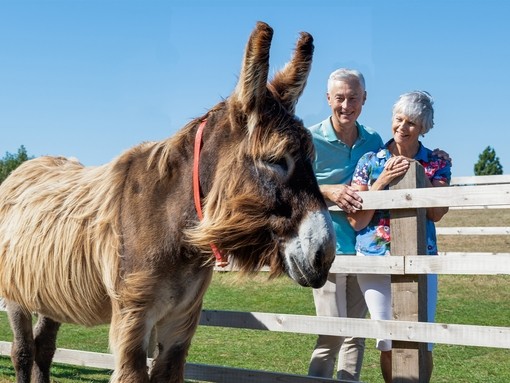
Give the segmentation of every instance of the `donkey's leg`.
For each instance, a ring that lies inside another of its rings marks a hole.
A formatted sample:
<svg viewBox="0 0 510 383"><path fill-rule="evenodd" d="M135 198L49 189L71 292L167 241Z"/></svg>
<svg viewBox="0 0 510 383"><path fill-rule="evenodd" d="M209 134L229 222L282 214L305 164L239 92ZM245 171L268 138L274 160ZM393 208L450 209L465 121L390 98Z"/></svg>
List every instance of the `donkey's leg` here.
<svg viewBox="0 0 510 383"><path fill-rule="evenodd" d="M47 317L40 315L34 330L35 354L35 363L33 367L32 374L33 381L36 383L50 383L50 368L56 348L56 342L57 334L61 324Z"/></svg>
<svg viewBox="0 0 510 383"><path fill-rule="evenodd" d="M151 370L150 383L184 383L184 366L192 338L196 330L201 312L201 308L199 306L192 314L178 320L173 319L161 321L157 326L158 346L158 354L154 362Z"/></svg>
<svg viewBox="0 0 510 383"><path fill-rule="evenodd" d="M190 339L186 342L178 343L169 346L166 352L161 352L157 359L154 362L152 370L151 369L150 383L184 383L184 367L187 355L190 345Z"/></svg>
<svg viewBox="0 0 510 383"><path fill-rule="evenodd" d="M147 353L150 334L150 328L147 330L141 321L130 320L126 318L120 321L112 320L110 331L110 343L115 359L115 369L110 382L113 383L149 383L147 363Z"/></svg>
<svg viewBox="0 0 510 383"><path fill-rule="evenodd" d="M6 307L13 335L13 341L11 351L11 359L16 372L16 383L30 383L31 372L34 360L35 350L32 329L32 316L21 308L18 304L10 301L6 301Z"/></svg>
<svg viewBox="0 0 510 383"><path fill-rule="evenodd" d="M115 369L110 381L110 383L149 383L149 378L147 364L147 353L151 331L153 326L146 321L144 312L140 309L134 310L128 310L125 306L122 311L118 308L114 308L110 329L110 346L115 359ZM114 302L114 306L118 303Z"/></svg>

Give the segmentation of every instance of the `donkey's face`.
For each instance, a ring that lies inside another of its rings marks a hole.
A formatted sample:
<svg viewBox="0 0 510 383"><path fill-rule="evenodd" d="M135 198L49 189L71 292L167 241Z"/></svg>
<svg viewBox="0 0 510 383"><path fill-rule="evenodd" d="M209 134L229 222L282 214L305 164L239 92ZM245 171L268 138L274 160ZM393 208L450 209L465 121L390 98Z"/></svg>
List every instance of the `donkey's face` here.
<svg viewBox="0 0 510 383"><path fill-rule="evenodd" d="M324 284L335 253L335 239L330 216L313 172L312 163L314 152L311 136L294 113L296 103L305 86L312 62L313 40L309 34L302 33L291 61L268 84L269 50L273 31L267 24L259 23L249 39L238 85L232 95L216 112L209 115L207 125L213 125L210 139L215 145L205 145L201 161L213 158L210 163L215 163L214 176L205 177L209 179L204 206L204 219L195 232L191 232L193 241L207 247L211 242L231 257L231 261L245 271L254 271L265 265L270 265L273 275L285 272L302 286L320 287Z"/></svg>

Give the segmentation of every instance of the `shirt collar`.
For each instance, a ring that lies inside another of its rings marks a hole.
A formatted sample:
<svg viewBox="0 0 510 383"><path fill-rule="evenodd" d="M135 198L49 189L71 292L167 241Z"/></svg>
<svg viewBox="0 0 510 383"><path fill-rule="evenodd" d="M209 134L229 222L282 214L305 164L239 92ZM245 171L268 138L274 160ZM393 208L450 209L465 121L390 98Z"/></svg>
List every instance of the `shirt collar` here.
<svg viewBox="0 0 510 383"><path fill-rule="evenodd" d="M331 116L323 123L322 130L323 130L323 134L327 141L332 142L342 142L337 137L331 121ZM356 121L356 128L358 132L358 137L355 142L361 141L365 139L365 134L364 130L360 128L360 124Z"/></svg>
<svg viewBox="0 0 510 383"><path fill-rule="evenodd" d="M426 149L422 144L420 140L419 142L419 148L417 153L414 158L414 159L420 161L427 161L428 159L428 154ZM392 138L385 144L385 148L388 149L390 144L395 140Z"/></svg>

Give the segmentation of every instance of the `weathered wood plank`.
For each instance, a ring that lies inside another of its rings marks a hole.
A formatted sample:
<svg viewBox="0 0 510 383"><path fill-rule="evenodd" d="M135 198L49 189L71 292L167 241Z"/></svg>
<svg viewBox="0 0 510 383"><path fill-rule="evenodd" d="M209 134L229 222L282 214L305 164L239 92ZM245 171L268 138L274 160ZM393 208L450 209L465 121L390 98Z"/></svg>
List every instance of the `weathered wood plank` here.
<svg viewBox="0 0 510 383"><path fill-rule="evenodd" d="M510 175L489 175L487 176L472 176L456 177L452 177L450 184L453 185L474 185L491 184L495 184L510 183Z"/></svg>
<svg viewBox="0 0 510 383"><path fill-rule="evenodd" d="M330 269L331 273L380 274L404 274L405 270L405 264L404 257L385 257L375 256L373 257L369 256L344 255L336 257Z"/></svg>
<svg viewBox="0 0 510 383"><path fill-rule="evenodd" d="M390 210L391 228L391 256L404 256L408 254L426 255L426 212L424 208L409 208L405 209ZM427 277L423 275L393 275L391 277L391 287L393 318L397 320L427 322ZM428 359L421 357L426 350L427 345L423 343L419 344L394 339L392 346L392 382L397 383L426 382L427 371L431 369ZM423 167L416 162L412 162L409 169L402 179L390 185L390 192L419 188L425 188L425 175Z"/></svg>
<svg viewBox="0 0 510 383"><path fill-rule="evenodd" d="M510 327L463 325L394 320L389 321L349 318L308 316L304 315L249 312L242 312L203 310L200 325L270 331L310 334L319 334L339 336L351 336L367 338L384 338L403 341L439 343L457 345L502 348L510 348Z"/></svg>
<svg viewBox="0 0 510 383"><path fill-rule="evenodd" d="M363 209L402 209L434 207L444 206L446 201L448 201L448 206L453 207L482 206L491 205L493 206L510 204L510 184L500 184L496 185L464 186L455 186L436 188L432 188L392 190L360 192L359 193L363 200ZM330 210L340 210L338 206L334 205L329 207Z"/></svg>
<svg viewBox="0 0 510 383"><path fill-rule="evenodd" d="M436 234L439 235L506 235L510 234L510 227L436 227Z"/></svg>
<svg viewBox="0 0 510 383"><path fill-rule="evenodd" d="M185 366L185 378L200 380L206 382L229 383L262 383L326 383L333 382L348 383L348 381L313 377L275 372L260 371L220 366L188 363ZM59 363L113 370L114 366L113 354L98 353L65 349L58 348L55 353L54 362ZM7 342L0 342L0 355L6 356L10 356L11 343ZM148 367L152 363L152 359L147 359Z"/></svg>
<svg viewBox="0 0 510 383"><path fill-rule="evenodd" d="M336 256L330 272L339 273L386 274L398 275L411 274L444 274L453 275L458 274L481 275L510 275L510 253L498 253L480 252L476 253L468 252L441 252L439 256L424 257L416 254L412 254L404 256L374 257Z"/></svg>
<svg viewBox="0 0 510 383"><path fill-rule="evenodd" d="M209 382L230 383L283 383L326 383L330 382L341 383L349 383L350 381L313 377L298 375L243 369L237 368L197 364L191 364L187 363L185 367L185 378Z"/></svg>
<svg viewBox="0 0 510 383"><path fill-rule="evenodd" d="M510 254L494 254L484 255L471 253L462 255L432 256L428 257L416 256L409 256L405 257L405 267L406 273L425 274L459 274L482 275L506 275L510 274Z"/></svg>

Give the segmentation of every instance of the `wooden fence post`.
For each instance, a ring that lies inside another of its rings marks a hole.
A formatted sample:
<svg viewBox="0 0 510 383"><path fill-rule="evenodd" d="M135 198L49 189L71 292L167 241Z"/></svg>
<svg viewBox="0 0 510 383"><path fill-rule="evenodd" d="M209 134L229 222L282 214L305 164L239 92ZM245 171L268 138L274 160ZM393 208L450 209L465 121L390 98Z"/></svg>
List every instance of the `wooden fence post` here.
<svg viewBox="0 0 510 383"><path fill-rule="evenodd" d="M396 256L417 255L426 255L426 209L395 209L390 212L391 222L391 254ZM394 320L417 321L427 321L427 275L392 275L392 300L393 316ZM398 341L394 340L392 351L392 379L394 383L428 382L428 372L431 367L430 362L426 357L427 344L423 343ZM425 186L425 176L423 167L417 162L412 162L410 168L404 177L391 184L389 189L413 189Z"/></svg>

